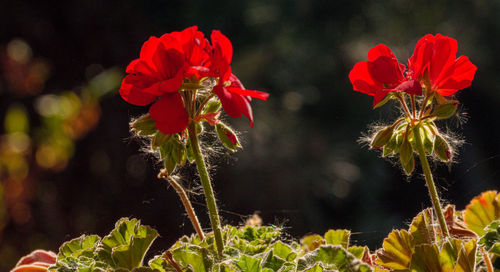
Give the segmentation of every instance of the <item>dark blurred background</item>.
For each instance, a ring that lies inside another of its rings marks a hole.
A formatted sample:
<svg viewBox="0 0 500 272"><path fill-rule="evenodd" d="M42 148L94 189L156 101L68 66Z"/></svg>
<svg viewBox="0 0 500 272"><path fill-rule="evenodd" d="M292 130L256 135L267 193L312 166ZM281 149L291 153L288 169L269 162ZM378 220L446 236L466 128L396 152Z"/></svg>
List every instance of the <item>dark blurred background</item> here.
<svg viewBox="0 0 500 272"><path fill-rule="evenodd" d="M10 270L19 257L38 247L56 251L62 242L83 234L107 234L120 217L136 217L159 230L161 237L154 243L152 253L159 253L182 235L192 233L193 229L174 190L155 177L160 167L152 156L140 152L141 142L130 138L128 120L146 112L148 107L135 107L123 101L117 93L126 65L138 56L142 43L150 37L196 25L208 36L212 29L219 29L231 39L234 48L233 71L248 88L270 92L268 102L254 101L255 127L250 129L247 119L230 119L230 123L241 132L244 149L233 155L221 154L211 159L214 183L224 223L239 224L256 211L265 223L281 225L295 238L311 233L323 233L330 228L348 228L354 232L353 242L376 249L392 228L403 228L421 209L431 205L419 170L410 178L405 177L394 161L380 158L380 153L356 143L371 124L388 122L398 115L391 105L372 111L372 97L353 91L347 76L355 62L367 59L367 50L380 43L388 45L402 62L409 58L418 39L428 33L441 33L459 40L459 55L467 55L479 69L471 87L459 92L460 115L438 125L464 141L453 165L433 164L438 186L444 199L462 210L471 198L488 189L499 189L500 171L500 130L499 126L500 86L497 81L500 71L500 0L425 1L288 1L282 0L228 1L96 1L5 1L0 1L0 114L2 125L0 151L0 228L0 271ZM193 198L203 226L209 228L209 223L193 171L185 171L185 182L194 191Z"/></svg>

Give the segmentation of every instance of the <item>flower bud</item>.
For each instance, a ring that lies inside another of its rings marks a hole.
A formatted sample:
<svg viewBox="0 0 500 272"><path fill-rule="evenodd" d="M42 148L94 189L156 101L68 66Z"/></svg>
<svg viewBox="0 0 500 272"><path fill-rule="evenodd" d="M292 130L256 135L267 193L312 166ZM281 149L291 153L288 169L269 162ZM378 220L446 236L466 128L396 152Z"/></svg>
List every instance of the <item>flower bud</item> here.
<svg viewBox="0 0 500 272"><path fill-rule="evenodd" d="M438 135L436 135L434 142L434 153L440 160L444 162L448 162L451 160L452 156L452 152L450 147L446 141L442 136Z"/></svg>
<svg viewBox="0 0 500 272"><path fill-rule="evenodd" d="M152 138L151 144L151 148L154 150L158 147L163 145L166 141L168 141L171 135L169 134L163 134L162 132L158 131Z"/></svg>
<svg viewBox="0 0 500 272"><path fill-rule="evenodd" d="M204 114L209 113L213 113L217 112L220 108L221 106L221 102L217 99L213 99L208 102L203 111Z"/></svg>
<svg viewBox="0 0 500 272"><path fill-rule="evenodd" d="M458 105L458 101L452 100L451 100L441 104L437 105L435 109L432 114L432 115L437 117L439 119L445 119L450 117L456 112Z"/></svg>
<svg viewBox="0 0 500 272"><path fill-rule="evenodd" d="M391 126L389 126L377 132L371 143L371 147L375 148L379 148L384 146L388 143L391 138L392 137L394 128Z"/></svg>
<svg viewBox="0 0 500 272"><path fill-rule="evenodd" d="M130 124L131 130L135 132L139 135L144 136L152 135L158 131L155 126L155 122L148 113L141 116L132 122Z"/></svg>
<svg viewBox="0 0 500 272"><path fill-rule="evenodd" d="M400 152L400 161L403 169L407 175L409 175L413 172L415 165L412 146L407 138L405 138L402 143L401 145Z"/></svg>
<svg viewBox="0 0 500 272"><path fill-rule="evenodd" d="M431 154L433 151L433 147L432 134L430 130L424 125L419 128L419 134L421 135L423 143L424 149L427 153Z"/></svg>
<svg viewBox="0 0 500 272"><path fill-rule="evenodd" d="M239 148L241 148L241 146L237 137L235 133L227 126L221 122L219 122L216 126L216 132L217 134L219 139L225 147L234 152Z"/></svg>
<svg viewBox="0 0 500 272"><path fill-rule="evenodd" d="M397 143L397 139L398 135L397 134L393 134L389 141L385 146L384 144L383 151L383 155L381 156L385 157L394 153Z"/></svg>

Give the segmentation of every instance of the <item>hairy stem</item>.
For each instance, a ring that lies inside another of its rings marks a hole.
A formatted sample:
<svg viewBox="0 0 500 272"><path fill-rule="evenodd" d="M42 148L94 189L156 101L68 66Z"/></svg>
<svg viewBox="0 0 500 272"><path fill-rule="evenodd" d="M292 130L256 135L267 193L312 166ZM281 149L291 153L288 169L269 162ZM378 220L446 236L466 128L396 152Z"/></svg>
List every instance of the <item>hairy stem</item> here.
<svg viewBox="0 0 500 272"><path fill-rule="evenodd" d="M494 272L493 266L491 260L488 255L488 254L484 249L483 247L479 247L484 257L485 258L483 258L486 264L488 271L489 272Z"/></svg>
<svg viewBox="0 0 500 272"><path fill-rule="evenodd" d="M437 215L441 230L445 237L450 237L440 202L439 198L433 178L431 170L426 155L419 130L419 126L416 126L413 130L417 150L425 177L426 183L433 206L434 210Z"/></svg>
<svg viewBox="0 0 500 272"><path fill-rule="evenodd" d="M416 108L415 99L415 95L410 95L411 100L412 112L413 119L417 118L416 117Z"/></svg>
<svg viewBox="0 0 500 272"><path fill-rule="evenodd" d="M222 234L216 201L210 179L203 156L201 151L199 141L196 132L195 122L190 122L188 128L191 145L193 153L202 185L208 210L211 223L212 229L214 233L215 241L217 249L219 256L222 256L223 247L224 247L223 243Z"/></svg>
<svg viewBox="0 0 500 272"><path fill-rule="evenodd" d="M398 98L402 105L405 112L407 116L407 117L411 119L412 116L406 103L403 96L399 94L394 95Z"/></svg>
<svg viewBox="0 0 500 272"><path fill-rule="evenodd" d="M158 175L158 178L162 178L168 181L176 191L181 199L182 202L190 220L195 230L200 238L200 239L204 240L205 236L198 219L193 208L189 199L183 187L172 177L167 174L166 171L162 170Z"/></svg>

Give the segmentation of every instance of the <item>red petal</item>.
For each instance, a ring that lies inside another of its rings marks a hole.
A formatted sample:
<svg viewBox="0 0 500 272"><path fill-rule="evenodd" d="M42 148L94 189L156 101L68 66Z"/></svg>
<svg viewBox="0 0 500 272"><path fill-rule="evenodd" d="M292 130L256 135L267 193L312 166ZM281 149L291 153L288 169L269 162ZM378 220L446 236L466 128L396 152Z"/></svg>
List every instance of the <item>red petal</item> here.
<svg viewBox="0 0 500 272"><path fill-rule="evenodd" d="M382 90L377 90L374 95L373 106L374 107L384 99L385 97L391 90L387 89L380 89Z"/></svg>
<svg viewBox="0 0 500 272"><path fill-rule="evenodd" d="M438 77L440 77L440 74L444 72L448 66L453 65L456 59L456 55L458 47L457 45L457 41L451 38L437 34L435 40L433 47L433 54L430 60L429 65L429 74L431 82L434 84L438 81Z"/></svg>
<svg viewBox="0 0 500 272"><path fill-rule="evenodd" d="M368 53L368 60L370 61L374 61L378 58L382 56L390 58L396 59L395 55L393 53L390 49L390 48L383 44L380 44L370 49Z"/></svg>
<svg viewBox="0 0 500 272"><path fill-rule="evenodd" d="M179 93L176 92L163 95L163 96L150 107L149 112L151 116L156 122L156 128L160 130L163 134L171 134L178 133L184 130L188 125L188 121L189 121L187 112L184 107L182 99Z"/></svg>
<svg viewBox="0 0 500 272"><path fill-rule="evenodd" d="M211 61L211 65L210 69L214 72L214 76L218 76L224 81L228 79L231 74L230 64L232 59L233 49L230 40L219 31L218 30L214 30L211 35L211 37L213 48L213 53Z"/></svg>
<svg viewBox="0 0 500 272"><path fill-rule="evenodd" d="M158 48L154 54L152 60L157 69L158 73L163 80L174 78L180 72L184 65L184 56L178 51L174 49L168 49L161 43Z"/></svg>
<svg viewBox="0 0 500 272"><path fill-rule="evenodd" d="M205 38L202 32L198 31L198 26L193 26L188 28L187 28L181 32L176 32L170 33L174 36L179 40L182 46L186 59L191 66L199 66L204 64L209 58L209 54L210 46L208 42Z"/></svg>
<svg viewBox="0 0 500 272"><path fill-rule="evenodd" d="M383 89L383 84L380 82L373 79L369 72L368 67L368 61L362 61L357 63L349 73L349 78L353 86L353 89L360 92L374 96L376 90Z"/></svg>
<svg viewBox="0 0 500 272"><path fill-rule="evenodd" d="M403 82L392 90L397 91L401 91L405 92L409 94L421 96L422 94L422 88L420 82L416 80L408 80Z"/></svg>
<svg viewBox="0 0 500 272"><path fill-rule="evenodd" d="M144 86L151 82L147 82L147 77L132 74L128 74L125 78L122 83L119 92L123 99L129 103L135 105L140 106L144 106L149 104L153 102L157 97L157 96L146 93L143 92Z"/></svg>
<svg viewBox="0 0 500 272"><path fill-rule="evenodd" d="M445 72L450 75L440 83L437 90L441 95L446 96L452 95L454 93L459 90L466 88L470 86L475 74L477 67L473 64L470 61L466 56L462 56L457 59L455 64L449 68L450 71Z"/></svg>
<svg viewBox="0 0 500 272"><path fill-rule="evenodd" d="M240 89L240 88L227 87L226 90L227 88L230 92L238 94L243 96L247 96L263 100L266 101L269 96L269 94L265 92L253 90Z"/></svg>
<svg viewBox="0 0 500 272"><path fill-rule="evenodd" d="M253 125L253 113L250 105L250 101L243 96L239 95L240 94L230 92L227 88L222 87L219 85L214 88L214 93L216 93L220 100L223 108L226 113L230 116L236 118L241 117L242 114L247 117L250 121L251 128Z"/></svg>
<svg viewBox="0 0 500 272"><path fill-rule="evenodd" d="M374 80L388 84L397 84L402 81L404 77L401 71L399 63L397 59L384 56L381 56L376 59L368 63L368 70Z"/></svg>
<svg viewBox="0 0 500 272"><path fill-rule="evenodd" d="M412 56L408 62L409 69L413 74L413 78L419 80L421 79L425 71L432 56L433 48L434 36L430 34L427 34L417 42Z"/></svg>

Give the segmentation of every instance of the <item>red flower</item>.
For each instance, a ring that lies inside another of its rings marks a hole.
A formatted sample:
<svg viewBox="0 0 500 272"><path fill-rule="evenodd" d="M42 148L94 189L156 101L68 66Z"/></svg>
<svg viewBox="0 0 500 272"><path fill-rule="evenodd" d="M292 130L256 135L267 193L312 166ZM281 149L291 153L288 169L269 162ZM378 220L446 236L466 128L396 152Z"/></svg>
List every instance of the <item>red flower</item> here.
<svg viewBox="0 0 500 272"><path fill-rule="evenodd" d="M376 106L390 92L397 91L401 91L416 95L422 95L422 90L419 82L405 77L405 65L399 63L397 59L389 48L383 43L372 48L368 53L368 61L362 61L357 63L350 72L349 77L355 91L357 91L374 96L373 106Z"/></svg>
<svg viewBox="0 0 500 272"><path fill-rule="evenodd" d="M135 105L142 106L154 103L150 108L149 112L151 116L156 122L156 128L162 132L167 134L171 134L179 132L185 129L188 123L188 115L178 90L181 86L183 80L184 74L189 67L188 62L181 43L175 34L165 34L160 38L152 37L142 45L139 59L132 61L128 66L126 70L128 74L123 81L120 89L120 93L123 99L128 102Z"/></svg>
<svg viewBox="0 0 500 272"><path fill-rule="evenodd" d="M269 94L256 91L245 90L237 78L231 72L230 64L232 57L232 46L229 40L218 31L213 31L211 37L213 47L195 25L180 32L174 32L165 34L159 38L153 36L142 46L139 58L131 62L126 70L128 74L123 81L120 90L120 94L124 100L134 105L143 106L153 103L149 110L150 115L155 121L157 129L166 134L174 134L182 131L188 126L189 116L179 91L184 80L192 80L197 81L207 77L219 78L218 85L213 90L219 97L225 111L232 117L239 117L243 114L253 121L250 105L250 96L265 100Z"/></svg>
<svg viewBox="0 0 500 272"><path fill-rule="evenodd" d="M428 34L419 40L416 45L415 50L408 63L410 74L413 78L422 82L430 87L432 91L435 91L444 96L448 96L453 94L459 90L466 88L470 86L476 71L477 67L470 62L467 56L460 56L457 60L456 56L457 50L457 41L449 37L438 34L435 36Z"/></svg>
<svg viewBox="0 0 500 272"><path fill-rule="evenodd" d="M230 63L232 58L232 46L229 40L221 33L216 30L212 32L211 38L213 47L213 59L211 64L211 68L219 79L218 84L214 87L213 91L219 98L225 112L232 117L240 117L243 115L249 119L251 127L253 127L253 115L250 103L252 97L267 101L269 94L264 92L252 90L246 90L237 77L231 73Z"/></svg>

